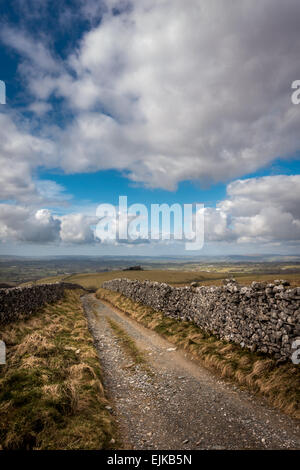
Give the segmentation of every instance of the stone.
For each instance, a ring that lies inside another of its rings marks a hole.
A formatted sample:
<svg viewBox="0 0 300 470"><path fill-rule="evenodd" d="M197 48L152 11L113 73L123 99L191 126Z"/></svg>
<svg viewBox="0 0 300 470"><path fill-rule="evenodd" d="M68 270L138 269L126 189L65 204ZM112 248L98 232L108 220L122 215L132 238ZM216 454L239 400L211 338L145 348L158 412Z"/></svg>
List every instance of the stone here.
<svg viewBox="0 0 300 470"><path fill-rule="evenodd" d="M156 282L124 279L107 280L102 287L121 293L134 301L148 306L157 311L161 311L165 316L180 320L191 321L204 331L215 335L221 339L243 345L252 351L256 351L276 355L276 359L283 361L290 360L291 354L291 343L299 330L300 316L300 307L299 298L300 288L286 289L285 283L279 280L269 284L255 282L250 286L241 287L235 280L226 279L223 286L173 287Z"/></svg>
<svg viewBox="0 0 300 470"><path fill-rule="evenodd" d="M0 324L6 324L31 315L40 309L46 304L55 302L63 298L65 289L83 288L76 284L57 282L58 283L34 285L23 287L18 287L6 289L0 289Z"/></svg>

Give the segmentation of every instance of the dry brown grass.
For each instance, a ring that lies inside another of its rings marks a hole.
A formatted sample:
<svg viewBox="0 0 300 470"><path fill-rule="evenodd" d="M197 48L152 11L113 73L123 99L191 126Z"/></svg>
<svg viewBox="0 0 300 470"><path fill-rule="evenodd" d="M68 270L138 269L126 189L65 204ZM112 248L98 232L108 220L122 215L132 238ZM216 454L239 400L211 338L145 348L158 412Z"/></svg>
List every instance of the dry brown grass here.
<svg viewBox="0 0 300 470"><path fill-rule="evenodd" d="M95 273L90 273L74 274L66 277L65 275L41 279L38 283L59 281L63 278L66 282L72 282L77 283L86 288L100 288L103 282L112 279L125 277L130 279L145 280L150 280L160 282L164 282L176 286L187 285L194 281L198 282L202 285L221 285L224 279L228 277L236 277L240 284L244 285L248 285L253 281L260 281L271 282L275 279L285 279L289 280L292 286L300 286L300 273L282 273L274 274L230 272L222 271L218 272L194 271L153 269L154 270L136 271L115 271Z"/></svg>
<svg viewBox="0 0 300 470"><path fill-rule="evenodd" d="M4 340L7 346L7 364L0 367L0 448L5 449L104 449L115 448L112 439L116 440L115 426L111 415L106 408L108 401L105 396L98 359L82 308L80 300L81 291L69 291L63 300L55 304L46 306L43 311L27 319L5 326L0 333L0 338Z"/></svg>
<svg viewBox="0 0 300 470"><path fill-rule="evenodd" d="M125 350L136 364L145 364L145 359L143 355L136 345L133 339L127 334L125 330L122 329L118 323L107 317L107 320L113 332Z"/></svg>
<svg viewBox="0 0 300 470"><path fill-rule="evenodd" d="M171 342L188 351L204 366L225 378L236 383L241 387L249 389L253 392L265 397L273 406L294 417L300 419L300 366L289 363L278 364L275 360L262 354L252 353L232 343L228 343L204 332L192 322L181 322L165 316L162 312L158 312L147 306L134 302L121 294L100 288L97 292L97 297L108 302L145 326L159 333Z"/></svg>

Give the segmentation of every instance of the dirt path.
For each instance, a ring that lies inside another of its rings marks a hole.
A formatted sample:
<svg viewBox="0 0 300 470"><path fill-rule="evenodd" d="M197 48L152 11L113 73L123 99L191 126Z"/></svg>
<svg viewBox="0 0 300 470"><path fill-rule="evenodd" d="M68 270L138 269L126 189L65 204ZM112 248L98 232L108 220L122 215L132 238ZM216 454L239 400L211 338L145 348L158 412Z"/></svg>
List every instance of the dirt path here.
<svg viewBox="0 0 300 470"><path fill-rule="evenodd" d="M104 374L104 384L113 404L112 413L115 415L126 449L300 449L300 430L299 423L270 408L262 401L217 378L194 362L182 351L174 350L174 346L155 333L98 300L92 295L86 295L82 300L95 338ZM151 373L141 365L132 365L133 361L123 347L109 324L108 319L113 320L134 340L137 346L144 354Z"/></svg>

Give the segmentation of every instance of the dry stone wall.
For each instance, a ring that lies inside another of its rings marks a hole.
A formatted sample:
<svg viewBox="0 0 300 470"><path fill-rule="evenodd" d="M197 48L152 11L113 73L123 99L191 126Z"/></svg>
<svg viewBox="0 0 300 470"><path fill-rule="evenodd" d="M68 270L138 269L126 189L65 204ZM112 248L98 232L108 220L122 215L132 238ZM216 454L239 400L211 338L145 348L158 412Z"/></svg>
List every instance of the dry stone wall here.
<svg viewBox="0 0 300 470"><path fill-rule="evenodd" d="M275 281L271 285L254 281L250 287L241 286L234 280L226 280L223 286L175 287L162 283L147 281L137 281L126 279L116 279L104 282L102 287L122 294L137 302L144 304L173 318L183 320L192 321L202 329L228 341L232 341L253 351L258 351L272 355L279 360L286 360L291 358L292 352L292 345L296 338L300 336L300 287L290 288L287 281Z"/></svg>
<svg viewBox="0 0 300 470"><path fill-rule="evenodd" d="M64 295L64 289L82 288L76 284L62 283L55 283L53 284L44 284L25 287L18 287L14 288L0 289L0 324L5 324L30 315L46 304L55 302L61 299Z"/></svg>

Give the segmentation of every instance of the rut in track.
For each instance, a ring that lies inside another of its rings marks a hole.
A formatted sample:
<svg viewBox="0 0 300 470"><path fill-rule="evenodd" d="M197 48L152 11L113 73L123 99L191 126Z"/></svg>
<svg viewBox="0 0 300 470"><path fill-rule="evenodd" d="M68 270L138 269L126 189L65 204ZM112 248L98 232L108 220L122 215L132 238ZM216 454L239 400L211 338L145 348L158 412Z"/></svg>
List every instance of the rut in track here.
<svg viewBox="0 0 300 470"><path fill-rule="evenodd" d="M83 303L96 344L102 366L106 391L113 405L112 412L115 416L126 449L161 449L166 450L185 449L300 449L300 431L298 422L272 409L261 400L216 377L198 364L182 351L174 350L174 346L153 331L149 330L115 309L96 299L94 295L89 294L83 297ZM146 364L135 364L111 326L111 321L118 325L135 343L146 359Z"/></svg>

